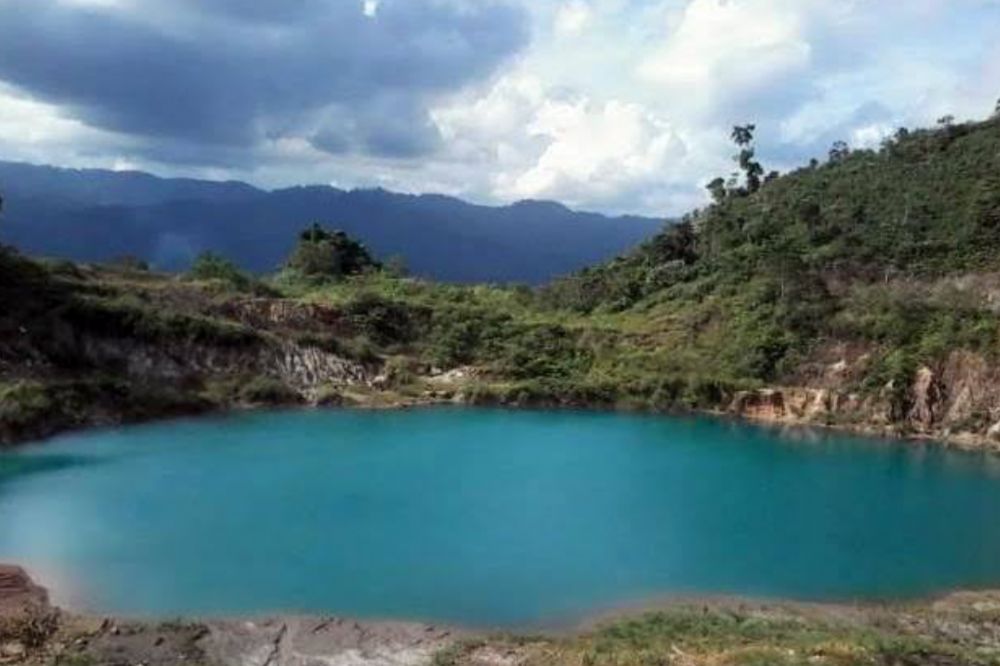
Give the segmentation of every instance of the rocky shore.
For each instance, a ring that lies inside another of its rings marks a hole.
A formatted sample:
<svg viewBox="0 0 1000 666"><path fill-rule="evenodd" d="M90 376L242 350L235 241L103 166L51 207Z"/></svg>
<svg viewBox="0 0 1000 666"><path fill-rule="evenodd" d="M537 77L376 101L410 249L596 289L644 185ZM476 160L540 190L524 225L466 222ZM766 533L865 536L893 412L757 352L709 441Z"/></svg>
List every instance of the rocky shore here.
<svg viewBox="0 0 1000 666"><path fill-rule="evenodd" d="M181 664L211 666L542 666L659 664L684 666L758 664L937 666L957 664L1000 665L1000 592L958 593L921 603L860 605L759 602L735 599L674 601L619 612L566 632L528 635L462 630L424 623L358 621L333 617L276 616L271 618L149 621L67 613L49 605L45 592L18 567L0 566L0 665L39 666L46 664L74 666L176 666Z"/></svg>
<svg viewBox="0 0 1000 666"><path fill-rule="evenodd" d="M454 629L429 624L397 622L361 622L337 617L283 617L246 619L142 621L66 612L50 605L45 590L34 583L20 567L0 565L0 664L71 664L75 666L124 665L164 666L182 664L198 664L218 666L303 666L309 664L333 666L363 666L367 665L412 666L430 663L436 654L451 647L466 635Z"/></svg>

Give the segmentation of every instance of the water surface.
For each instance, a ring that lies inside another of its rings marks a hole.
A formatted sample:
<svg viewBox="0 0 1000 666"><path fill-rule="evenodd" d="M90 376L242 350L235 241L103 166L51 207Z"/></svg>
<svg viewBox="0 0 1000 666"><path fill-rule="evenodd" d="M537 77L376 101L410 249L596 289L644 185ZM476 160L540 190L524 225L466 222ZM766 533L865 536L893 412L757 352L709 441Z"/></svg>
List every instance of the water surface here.
<svg viewBox="0 0 1000 666"><path fill-rule="evenodd" d="M529 624L574 618L618 605L669 595L733 594L814 599L865 599L921 595L949 588L1000 585L1000 471L995 460L912 445L888 444L830 433L800 433L790 438L772 430L710 419L567 412L526 412L455 408L400 412L308 411L245 414L70 435L0 456L0 560L24 562L55 584L59 600L107 612L162 615L251 613L277 611L333 612L353 616L434 619L474 625Z"/></svg>

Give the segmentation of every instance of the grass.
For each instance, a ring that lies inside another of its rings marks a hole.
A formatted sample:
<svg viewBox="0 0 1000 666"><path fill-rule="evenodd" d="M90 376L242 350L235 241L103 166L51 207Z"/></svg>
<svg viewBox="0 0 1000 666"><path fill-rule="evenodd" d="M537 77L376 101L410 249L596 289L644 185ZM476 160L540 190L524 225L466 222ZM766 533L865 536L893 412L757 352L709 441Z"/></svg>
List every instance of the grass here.
<svg viewBox="0 0 1000 666"><path fill-rule="evenodd" d="M545 666L704 665L723 666L795 666L840 665L998 664L998 656L959 646L954 641L932 638L909 632L895 624L880 629L868 621L817 619L774 611L760 612L705 607L675 609L617 621L582 634L560 638L544 637L498 636L461 642L439 653L435 661L436 666L456 666L489 662Z"/></svg>

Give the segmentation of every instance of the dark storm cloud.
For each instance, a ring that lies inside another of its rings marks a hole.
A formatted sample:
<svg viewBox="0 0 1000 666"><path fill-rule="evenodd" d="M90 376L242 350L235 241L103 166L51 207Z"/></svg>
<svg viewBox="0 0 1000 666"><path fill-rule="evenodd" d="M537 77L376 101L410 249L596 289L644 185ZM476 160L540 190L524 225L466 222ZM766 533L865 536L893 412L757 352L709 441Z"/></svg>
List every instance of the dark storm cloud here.
<svg viewBox="0 0 1000 666"><path fill-rule="evenodd" d="M0 0L0 79L46 101L58 104L88 125L145 138L155 157L159 139L176 143L171 153L196 162L231 161L234 149L253 147L263 138L299 137L333 153L357 150L392 156L411 156L433 149L439 138L425 113L429 98L487 75L527 41L527 16L501 0L383 0L374 19L364 15L360 0L135 0L105 7L57 0Z"/></svg>

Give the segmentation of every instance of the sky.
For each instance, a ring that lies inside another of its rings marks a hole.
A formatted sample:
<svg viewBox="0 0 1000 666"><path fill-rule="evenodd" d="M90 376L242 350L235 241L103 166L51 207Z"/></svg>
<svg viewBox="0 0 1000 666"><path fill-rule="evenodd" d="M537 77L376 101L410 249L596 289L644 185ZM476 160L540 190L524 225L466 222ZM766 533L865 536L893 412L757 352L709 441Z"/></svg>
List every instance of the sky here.
<svg viewBox="0 0 1000 666"><path fill-rule="evenodd" d="M1000 0L0 0L0 159L70 166L146 170L157 174L243 180L268 188L317 183L451 194L486 204L549 198L583 210L676 216L706 202L705 183L732 170L729 130L736 123L756 123L759 153L767 169L785 170L824 154L835 140L870 148L899 126L929 125L946 114L961 120L987 117L1000 99Z"/></svg>

